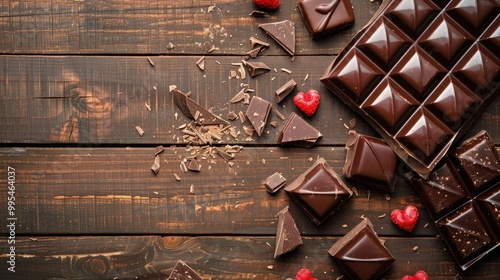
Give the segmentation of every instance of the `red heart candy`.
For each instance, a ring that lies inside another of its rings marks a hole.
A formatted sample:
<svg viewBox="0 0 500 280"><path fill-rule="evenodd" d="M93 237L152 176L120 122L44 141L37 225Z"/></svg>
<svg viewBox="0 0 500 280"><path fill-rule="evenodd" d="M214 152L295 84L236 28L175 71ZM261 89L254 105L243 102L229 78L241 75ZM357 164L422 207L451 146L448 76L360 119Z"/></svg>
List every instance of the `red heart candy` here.
<svg viewBox="0 0 500 280"><path fill-rule="evenodd" d="M415 228L419 215L418 210L415 206L409 205L402 210L396 209L391 212L391 218L392 222L398 226L400 228L406 231L411 232Z"/></svg>
<svg viewBox="0 0 500 280"><path fill-rule="evenodd" d="M318 92L315 90L311 89L305 93L301 92L297 93L294 97L294 102L296 106L308 116L312 116L318 108L320 100L320 96Z"/></svg>
<svg viewBox="0 0 500 280"><path fill-rule="evenodd" d="M407 276L409 275L404 276L401 280L427 280L429 279L427 273L421 270L419 270L413 275L415 276Z"/></svg>

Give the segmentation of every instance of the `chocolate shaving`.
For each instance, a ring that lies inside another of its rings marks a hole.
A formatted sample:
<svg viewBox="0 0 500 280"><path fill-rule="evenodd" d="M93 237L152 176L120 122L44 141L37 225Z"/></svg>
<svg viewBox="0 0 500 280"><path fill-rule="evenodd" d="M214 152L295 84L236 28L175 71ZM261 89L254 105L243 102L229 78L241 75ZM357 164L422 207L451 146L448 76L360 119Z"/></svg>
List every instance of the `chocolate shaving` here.
<svg viewBox="0 0 500 280"><path fill-rule="evenodd" d="M205 56L202 56L196 63L196 64L203 72L205 69Z"/></svg>
<svg viewBox="0 0 500 280"><path fill-rule="evenodd" d="M240 90L241 91L237 93L230 101L230 103L236 103L242 101L244 98L245 89L244 88Z"/></svg>
<svg viewBox="0 0 500 280"><path fill-rule="evenodd" d="M156 155L154 161L153 165L151 167L152 172L156 175L156 173L157 175L160 169L160 156L158 155Z"/></svg>
<svg viewBox="0 0 500 280"><path fill-rule="evenodd" d="M135 128L137 132L141 137L143 136L145 132L144 131L140 126L135 126Z"/></svg>
<svg viewBox="0 0 500 280"><path fill-rule="evenodd" d="M227 119L231 121L233 121L237 119L238 117L238 116L234 111L230 111L227 115Z"/></svg>
<svg viewBox="0 0 500 280"><path fill-rule="evenodd" d="M258 47L269 47L269 43L266 42L254 37L250 37L250 45L252 49L254 49Z"/></svg>
<svg viewBox="0 0 500 280"><path fill-rule="evenodd" d="M215 115L188 97L188 95L181 92L180 90L175 89L171 91L174 101L177 106L183 114L192 119L198 124L209 125L217 125L219 124L226 125L230 124L225 120ZM197 111L204 117L202 122L202 118L196 119L194 117Z"/></svg>
<svg viewBox="0 0 500 280"><path fill-rule="evenodd" d="M268 13L263 11L253 10L249 15L253 17L262 18L269 17L269 14Z"/></svg>
<svg viewBox="0 0 500 280"><path fill-rule="evenodd" d="M161 145L159 146L157 146L155 150L155 156L156 156L165 151L165 148Z"/></svg>
<svg viewBox="0 0 500 280"><path fill-rule="evenodd" d="M233 155L229 153L228 153L220 148L216 147L215 148L216 152L226 161L229 161L233 159L234 157L234 155Z"/></svg>

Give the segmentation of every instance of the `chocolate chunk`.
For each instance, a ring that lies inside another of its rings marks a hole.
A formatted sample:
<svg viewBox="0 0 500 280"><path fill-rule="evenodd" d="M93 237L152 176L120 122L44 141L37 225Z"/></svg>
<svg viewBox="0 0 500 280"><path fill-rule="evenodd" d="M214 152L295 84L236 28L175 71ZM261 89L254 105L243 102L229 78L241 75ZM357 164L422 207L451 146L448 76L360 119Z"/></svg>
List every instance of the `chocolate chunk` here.
<svg viewBox="0 0 500 280"><path fill-rule="evenodd" d="M250 45L252 49L254 49L258 47L269 47L269 43L266 42L252 36L249 40L250 40Z"/></svg>
<svg viewBox="0 0 500 280"><path fill-rule="evenodd" d="M293 217L289 211L289 207L287 206L277 214L278 218L278 222L276 236L276 243L275 247L274 258L278 258L280 256L293 250L299 246L303 244L301 236Z"/></svg>
<svg viewBox="0 0 500 280"><path fill-rule="evenodd" d="M231 121L233 121L237 119L238 117L238 116L234 111L230 111L227 115L227 119Z"/></svg>
<svg viewBox="0 0 500 280"><path fill-rule="evenodd" d="M205 69L205 56L203 56L196 62L197 66L201 69L200 70L204 71Z"/></svg>
<svg viewBox="0 0 500 280"><path fill-rule="evenodd" d="M292 112L289 117L285 124L280 131L278 139L278 144L308 148L315 144L316 142L322 135L318 130L313 127L297 114Z"/></svg>
<svg viewBox="0 0 500 280"><path fill-rule="evenodd" d="M181 260L178 260L170 275L167 280L203 280L203 278L195 271L189 266Z"/></svg>
<svg viewBox="0 0 500 280"><path fill-rule="evenodd" d="M423 179L413 172L409 172L405 174L416 190L422 201L428 210L444 240L459 267L464 270L471 266L489 253L500 248L500 158L492 141L486 131L482 131L473 137L467 140L463 144L451 151L447 155L427 179Z"/></svg>
<svg viewBox="0 0 500 280"><path fill-rule="evenodd" d="M235 157L233 156L235 155L228 153L220 148L216 147L215 148L216 152L226 161L230 161L231 160Z"/></svg>
<svg viewBox="0 0 500 280"><path fill-rule="evenodd" d="M250 14L251 15L249 16L262 18L269 17L269 14L268 13L263 11L253 10Z"/></svg>
<svg viewBox="0 0 500 280"><path fill-rule="evenodd" d="M385 246L383 241L379 239L369 219L365 219L357 225L333 245L328 252L334 259L341 269L349 279L357 279L364 280L377 279L391 266L395 259Z"/></svg>
<svg viewBox="0 0 500 280"><path fill-rule="evenodd" d="M151 169L154 174L158 174L160 169L160 157L159 155L155 155L155 157L153 165L152 164Z"/></svg>
<svg viewBox="0 0 500 280"><path fill-rule="evenodd" d="M265 63L261 62L246 62L246 66L250 75L253 77L258 75L263 74L270 71L271 70Z"/></svg>
<svg viewBox="0 0 500 280"><path fill-rule="evenodd" d="M281 175L280 173L276 172L275 173L268 177L264 182L266 190L270 193L275 193L286 184L286 178Z"/></svg>
<svg viewBox="0 0 500 280"><path fill-rule="evenodd" d="M194 158L190 160L188 166L187 164L187 169L191 171L199 172L201 170L201 166L196 159L194 159Z"/></svg>
<svg viewBox="0 0 500 280"><path fill-rule="evenodd" d="M426 178L447 152L466 131L494 98L500 94L500 59L498 51L491 51L491 39L500 26L500 6L492 1L452 1L447 4L436 4L426 0L410 0L406 1L385 1L368 25L359 32L327 69L321 80L332 92L369 122L402 160L422 177Z"/></svg>
<svg viewBox="0 0 500 280"><path fill-rule="evenodd" d="M336 32L353 25L354 21L354 13L352 5L349 0L330 0L329 2L326 0L302 0L297 4L303 21L313 38L327 35Z"/></svg>
<svg viewBox="0 0 500 280"><path fill-rule="evenodd" d="M155 150L155 156L160 154L161 153L165 151L165 148L161 145L160 145L156 147Z"/></svg>
<svg viewBox="0 0 500 280"><path fill-rule="evenodd" d="M343 176L354 181L362 183L365 187L370 187L387 192L392 192L394 188L398 161L397 157L390 147L381 139L359 134L354 131L349 131L349 138L346 145L347 154L345 164L343 168Z"/></svg>
<svg viewBox="0 0 500 280"><path fill-rule="evenodd" d="M352 191L346 186L342 180L329 165L324 158L319 158L312 166L288 186L284 188L286 192L292 199L309 217L315 224L319 225L335 212L346 200L352 196Z"/></svg>
<svg viewBox="0 0 500 280"><path fill-rule="evenodd" d="M246 112L246 116L252 125L259 136L261 135L267 122L268 116L271 108L271 104L267 101L257 96L253 96L248 107Z"/></svg>
<svg viewBox="0 0 500 280"><path fill-rule="evenodd" d="M251 50L246 53L250 58L256 58L258 55L262 50L262 46L258 46L260 47L257 47Z"/></svg>
<svg viewBox="0 0 500 280"><path fill-rule="evenodd" d="M291 79L277 90L275 91L277 103L280 103L286 96L292 92L297 85L297 83L292 79Z"/></svg>
<svg viewBox="0 0 500 280"><path fill-rule="evenodd" d="M293 22L289 20L283 20L285 21L276 22L261 24L258 27L262 29L286 50L289 54L293 56L295 52L295 27Z"/></svg>
<svg viewBox="0 0 500 280"><path fill-rule="evenodd" d="M204 125L216 125L220 124L227 125L230 123L215 115L191 99L188 95L183 93L179 89L174 89L170 92L172 93L174 102L184 115L196 121L197 124ZM202 117L195 118L197 115Z"/></svg>

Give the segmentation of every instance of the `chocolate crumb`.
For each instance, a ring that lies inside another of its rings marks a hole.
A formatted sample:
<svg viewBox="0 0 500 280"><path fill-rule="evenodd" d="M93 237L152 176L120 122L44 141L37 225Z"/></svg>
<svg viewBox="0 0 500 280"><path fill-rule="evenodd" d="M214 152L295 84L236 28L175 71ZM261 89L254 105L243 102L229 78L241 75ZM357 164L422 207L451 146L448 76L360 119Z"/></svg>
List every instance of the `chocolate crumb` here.
<svg viewBox="0 0 500 280"><path fill-rule="evenodd" d="M180 181L182 179L175 173L173 173L174 177L176 180L176 181Z"/></svg>
<svg viewBox="0 0 500 280"><path fill-rule="evenodd" d="M167 45L167 50L173 50L175 47L176 46L172 43L170 41Z"/></svg>
<svg viewBox="0 0 500 280"><path fill-rule="evenodd" d="M194 194L194 186L192 183L190 186L190 192L189 190L190 194Z"/></svg>
<svg viewBox="0 0 500 280"><path fill-rule="evenodd" d="M240 112L239 110L238 115L240 119L240 122L243 123L246 121L246 117L244 113L241 111Z"/></svg>
<svg viewBox="0 0 500 280"><path fill-rule="evenodd" d="M155 150L155 156L158 155L164 151L165 151L165 148L161 145L159 146L157 146Z"/></svg>
<svg viewBox="0 0 500 280"><path fill-rule="evenodd" d="M188 170L197 172L201 171L201 166L194 158L190 160L188 165L187 168Z"/></svg>
<svg viewBox="0 0 500 280"><path fill-rule="evenodd" d="M144 131L140 126L135 126L135 128L137 132L141 137L143 136L145 132Z"/></svg>
<svg viewBox="0 0 500 280"><path fill-rule="evenodd" d="M159 155L156 155L154 161L153 165L151 167L152 172L156 175L156 173L157 175L160 169L160 159Z"/></svg>
<svg viewBox="0 0 500 280"><path fill-rule="evenodd" d="M384 195L386 200L389 201L391 198L389 194L386 194Z"/></svg>
<svg viewBox="0 0 500 280"><path fill-rule="evenodd" d="M269 16L269 14L267 12L255 10L253 11L249 14L249 15L253 17L260 18L270 17Z"/></svg>
<svg viewBox="0 0 500 280"><path fill-rule="evenodd" d="M228 120L233 121L237 119L238 117L238 116L234 111L230 111L227 115L228 116L226 116Z"/></svg>
<svg viewBox="0 0 500 280"><path fill-rule="evenodd" d="M205 56L202 56L196 63L196 64L203 72L205 69Z"/></svg>
<svg viewBox="0 0 500 280"><path fill-rule="evenodd" d="M378 216L377 218L380 219L386 217L386 216L385 212L384 214Z"/></svg>
<svg viewBox="0 0 500 280"><path fill-rule="evenodd" d="M285 116L280 112L278 110L274 110L276 114L281 120L285 120Z"/></svg>
<svg viewBox="0 0 500 280"><path fill-rule="evenodd" d="M151 108L149 104L147 103L145 103L145 107L146 107L148 111L151 111Z"/></svg>

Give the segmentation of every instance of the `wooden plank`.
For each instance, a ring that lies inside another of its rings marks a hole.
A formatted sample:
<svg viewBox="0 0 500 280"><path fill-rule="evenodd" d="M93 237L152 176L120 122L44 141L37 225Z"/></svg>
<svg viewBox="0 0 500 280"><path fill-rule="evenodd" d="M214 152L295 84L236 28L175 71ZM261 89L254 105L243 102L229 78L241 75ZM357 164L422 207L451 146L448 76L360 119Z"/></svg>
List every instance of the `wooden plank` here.
<svg viewBox="0 0 500 280"><path fill-rule="evenodd" d="M137 144L182 144L182 132L177 128L188 121L173 103L169 90L169 85L175 85L184 92L192 91L193 99L223 118L230 112L246 111L247 105L240 103L233 104L228 101L241 90L241 83L247 83L255 92L250 92L251 96L259 96L271 102L273 107L286 116L297 111L324 134L318 145L344 145L347 138L346 126L352 118L357 120L355 128L361 133L374 134L373 130L357 115L332 94L319 80L332 58L325 56L299 56L292 62L287 56L268 56L259 60L276 70L253 78L249 76L242 80L229 77L231 70L239 70L232 63L241 63L242 56L206 57L206 70L202 71L195 65L200 56L160 56L150 57L156 66L151 66L146 57L74 56L53 57L49 56L0 56L0 122L4 126L0 131L0 142L14 144L48 143ZM317 113L311 118L306 117L293 104L293 93L278 105L275 100L274 91L292 78L299 84L295 92L318 89L322 97ZM259 137L254 135L254 141L247 142L243 127L251 124L237 120L230 123L241 133L236 139L229 136L223 138L222 143L253 145L276 144L279 130L284 123L272 110L269 121L277 121L277 128L267 125L265 134ZM500 143L500 99L496 98L471 130L469 136L482 129L488 130L496 143ZM141 138L135 130L134 125L139 125L146 132ZM292 70L291 74L281 71L281 67Z"/></svg>
<svg viewBox="0 0 500 280"><path fill-rule="evenodd" d="M401 209L408 204L414 204L422 211L414 236L435 236L436 232L421 202L404 178L398 178L396 191L386 198L385 193L374 190L369 191L361 186L352 183L358 194L347 201L333 217L319 227L315 226L282 190L273 195L266 192L262 183L265 178L275 172L281 172L289 183L313 164L318 155L324 157L337 172L341 173L346 151L342 148L284 149L276 147L246 148L235 154L232 167L217 155L203 156L207 150L196 152L194 148L169 147L161 155L161 169L157 176L149 170L153 162L155 148L94 148L70 147L66 148L0 148L0 189L0 201L7 201L7 166L16 169L16 216L19 222L16 230L19 234L36 235L57 234L78 235L103 234L246 234L259 235L276 233L276 213L289 204L303 235L342 235L362 217L370 218L381 235L408 236L392 224L389 217L391 211L397 208ZM182 160L196 155L202 167L200 172L183 173L179 167ZM7 220L7 211L0 211L0 220ZM2 227L0 232L6 233L9 229ZM174 172L180 177L180 182L175 179ZM191 184L195 193L189 193Z"/></svg>
<svg viewBox="0 0 500 280"><path fill-rule="evenodd" d="M304 238L304 245L276 260L273 257L275 239L271 236L196 237L180 236L110 236L88 237L84 236L62 237L18 237L15 244L16 262L16 273L7 271L6 266L9 249L5 238L0 238L0 260L3 264L0 273L1 279L32 279L34 274L41 279L88 279L92 278L109 279L165 279L170 273L177 260L181 259L202 275L203 279L283 279L293 277L297 271L304 267L311 269L314 276L320 279L335 279L343 274L340 269L327 252L339 237ZM387 248L394 256L396 260L389 270L383 275L384 279L391 280L400 279L405 275L413 274L420 269L427 271L431 279L490 279L497 279L500 275L500 254L489 256L466 272L459 272L450 255L444 248L444 243L437 238L391 238L385 238ZM413 251L413 247L418 247L418 251Z"/></svg>
<svg viewBox="0 0 500 280"><path fill-rule="evenodd" d="M123 1L52 1L48 0L26 1L2 1L0 7L0 53L7 54L176 54L207 54L203 42L209 42L219 49L214 54L243 55L251 49L248 42L250 36L257 36L270 42L271 46L265 53L272 55L286 55L285 51L257 27L261 23L273 22L287 19L293 21L296 27L296 47L298 55L323 54L338 54L352 36L366 24L378 7L380 3L371 3L364 0L352 0L355 10L356 22L353 27L332 36L318 40L313 40L301 20L295 1L282 1L279 11L271 12L269 18L253 18L248 15L257 7L250 1L235 1L229 0L217 1L205 0L183 1L151 1L147 0ZM174 43L175 49L168 49L168 43ZM209 13L209 8L214 5L213 9Z"/></svg>

